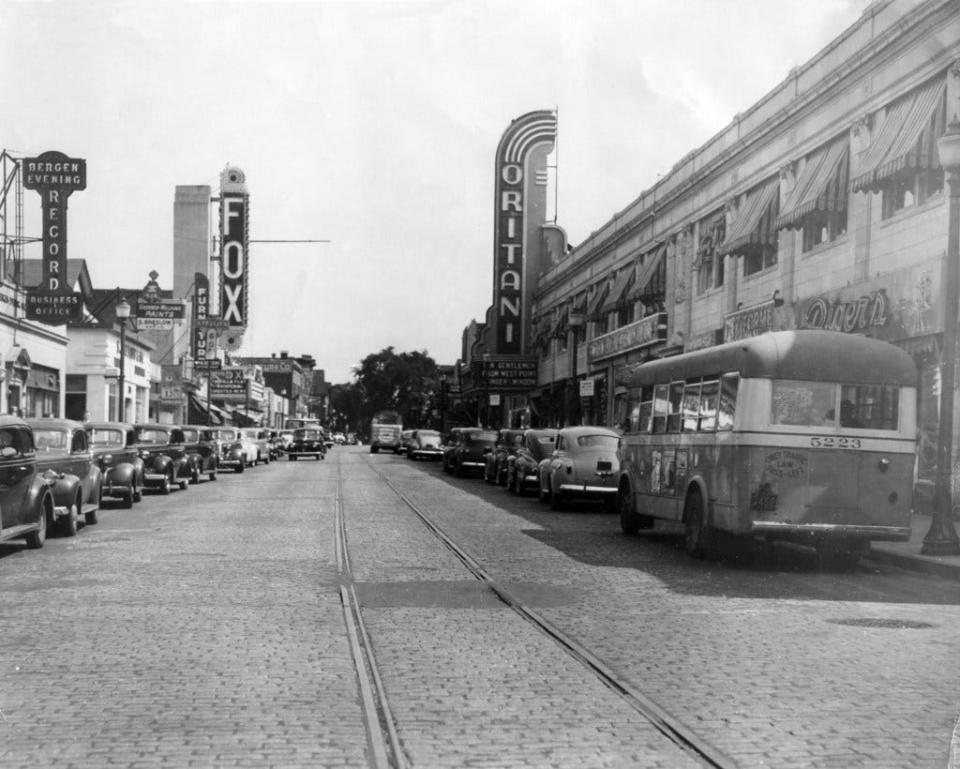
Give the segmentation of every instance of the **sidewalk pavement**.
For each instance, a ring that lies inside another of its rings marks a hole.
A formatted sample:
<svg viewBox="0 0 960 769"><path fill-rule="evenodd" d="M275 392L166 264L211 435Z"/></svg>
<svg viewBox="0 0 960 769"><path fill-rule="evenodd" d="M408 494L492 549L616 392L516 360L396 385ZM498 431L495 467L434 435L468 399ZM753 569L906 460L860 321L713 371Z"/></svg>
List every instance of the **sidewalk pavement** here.
<svg viewBox="0 0 960 769"><path fill-rule="evenodd" d="M867 558L902 568L933 574L943 577L960 581L960 555L942 556L921 555L924 538L930 530L931 515L915 513L911 519L912 535L908 542L872 542ZM960 529L960 524L955 522L955 529Z"/></svg>

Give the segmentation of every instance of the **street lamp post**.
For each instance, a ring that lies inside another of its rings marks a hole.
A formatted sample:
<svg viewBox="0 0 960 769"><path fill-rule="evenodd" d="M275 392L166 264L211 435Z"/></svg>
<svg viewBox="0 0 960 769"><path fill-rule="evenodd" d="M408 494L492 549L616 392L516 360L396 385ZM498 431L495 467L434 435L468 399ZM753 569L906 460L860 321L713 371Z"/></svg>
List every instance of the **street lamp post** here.
<svg viewBox="0 0 960 769"><path fill-rule="evenodd" d="M580 424L580 400L578 376L578 342L579 332L584 323L584 316L580 313L571 312L568 316L568 326L573 332L572 357L573 403L571 424Z"/></svg>
<svg viewBox="0 0 960 769"><path fill-rule="evenodd" d="M280 403L281 417L279 429L284 429L285 415L285 403L287 394L287 390L283 388L280 393L281 401Z"/></svg>
<svg viewBox="0 0 960 769"><path fill-rule="evenodd" d="M117 418L119 422L125 421L125 389L126 325L126 321L130 317L131 307L124 297L121 301L116 305L115 312L120 324L120 345L119 368L118 384L119 388L117 410Z"/></svg>
<svg viewBox="0 0 960 769"><path fill-rule="evenodd" d="M927 555L960 555L960 540L954 527L951 488L953 419L954 415L954 387L957 333L960 293L960 122L955 115L943 136L937 142L940 162L946 173L946 180L949 190L948 227L944 295L944 324L941 375L936 478L934 505L930 529L923 541L921 553Z"/></svg>

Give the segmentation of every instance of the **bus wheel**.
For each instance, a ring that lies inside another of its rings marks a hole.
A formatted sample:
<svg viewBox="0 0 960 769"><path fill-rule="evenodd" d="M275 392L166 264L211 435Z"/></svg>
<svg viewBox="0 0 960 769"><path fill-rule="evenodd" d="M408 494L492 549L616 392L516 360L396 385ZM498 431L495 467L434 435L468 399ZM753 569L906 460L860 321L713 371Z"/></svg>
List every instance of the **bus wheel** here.
<svg viewBox="0 0 960 769"><path fill-rule="evenodd" d="M629 489L619 489L616 499L620 522L621 530L624 534L631 536L636 535L640 528L638 518L633 509L632 494L631 496Z"/></svg>
<svg viewBox="0 0 960 769"><path fill-rule="evenodd" d="M826 540L819 543L816 548L817 552L818 565L821 571L834 572L851 572L860 560L865 548L863 543L846 541L839 542Z"/></svg>
<svg viewBox="0 0 960 769"><path fill-rule="evenodd" d="M684 511L684 522L685 526L684 541L685 552L693 558L702 558L706 555L707 545L707 527L705 521L705 514L702 496L699 490L695 489L688 494Z"/></svg>

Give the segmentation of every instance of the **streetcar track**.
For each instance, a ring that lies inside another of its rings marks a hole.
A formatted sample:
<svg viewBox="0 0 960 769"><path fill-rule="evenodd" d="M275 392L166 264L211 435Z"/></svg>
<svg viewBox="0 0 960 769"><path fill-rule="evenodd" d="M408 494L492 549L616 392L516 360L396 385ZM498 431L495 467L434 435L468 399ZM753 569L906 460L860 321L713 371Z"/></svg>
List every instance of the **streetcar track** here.
<svg viewBox="0 0 960 769"><path fill-rule="evenodd" d="M483 567L448 535L417 505L412 501L383 473L375 467L368 457L364 456L364 460L370 468L398 497L433 535L482 583L489 589L508 607L555 642L569 656L594 675L601 683L621 697L632 709L642 716L658 731L687 753L707 766L719 769L735 769L739 766L734 760L621 676L588 649L541 615L527 606L509 591L497 583ZM338 476L338 515L340 499L341 483ZM361 611L356 604L357 615Z"/></svg>
<svg viewBox="0 0 960 769"><path fill-rule="evenodd" d="M343 508L341 465L338 455L337 468L337 482L335 500L335 554L337 570L340 580L340 593L346 628L359 684L372 766L376 769L405 769L409 764L403 751L381 677L377 668L371 642L363 621L359 601L356 594L350 562Z"/></svg>

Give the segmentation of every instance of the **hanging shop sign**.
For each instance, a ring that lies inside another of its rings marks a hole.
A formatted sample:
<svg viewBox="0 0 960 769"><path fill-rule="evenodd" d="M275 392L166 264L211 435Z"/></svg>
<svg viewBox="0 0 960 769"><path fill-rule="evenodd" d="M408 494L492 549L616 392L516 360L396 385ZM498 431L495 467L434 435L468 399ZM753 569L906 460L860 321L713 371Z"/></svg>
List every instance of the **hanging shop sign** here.
<svg viewBox="0 0 960 769"><path fill-rule="evenodd" d="M183 400L183 384L182 371L180 365L176 364L163 364L161 367L161 402L167 405L179 405Z"/></svg>
<svg viewBox="0 0 960 769"><path fill-rule="evenodd" d="M557 128L557 117L553 111L536 111L525 114L513 121L500 140L496 157L494 257L494 290L492 312L495 329L495 353L500 354L523 354L524 330L528 324L527 312L536 273L525 251L540 248L539 229L545 220L546 182L546 156L554 145Z"/></svg>
<svg viewBox="0 0 960 769"><path fill-rule="evenodd" d="M244 329L248 322L248 261L249 229L248 212L249 196L246 191L243 171L229 166L221 175L220 214L221 258L220 315L228 323L229 328Z"/></svg>
<svg viewBox="0 0 960 769"><path fill-rule="evenodd" d="M244 370L238 367L230 367L211 371L209 384L211 396L223 401L244 401L247 397L247 381Z"/></svg>
<svg viewBox="0 0 960 769"><path fill-rule="evenodd" d="M204 359L213 352L208 343L207 328L201 324L209 318L210 297L209 292L209 279L205 273L196 272L194 280L193 313L193 327L191 333L191 355L195 360Z"/></svg>
<svg viewBox="0 0 960 769"><path fill-rule="evenodd" d="M480 386L490 389L505 390L527 390L536 387L537 379L538 359L534 357L517 357L486 357L473 363L479 365Z"/></svg>
<svg viewBox="0 0 960 769"><path fill-rule="evenodd" d="M781 300L772 299L728 314L724 317L723 342L730 342L748 338L772 331L788 330L794 328L793 309L785 307Z"/></svg>
<svg viewBox="0 0 960 769"><path fill-rule="evenodd" d="M36 157L24 158L21 162L24 188L37 191L41 195L42 209L42 237L43 251L41 284L27 291L26 318L56 325L83 318L81 294L72 291L67 275L67 202L72 192L86 189L86 163L85 159L71 158L58 151L47 151Z"/></svg>
<svg viewBox="0 0 960 769"><path fill-rule="evenodd" d="M667 324L667 313L662 312L653 314L588 342L588 363L592 363L626 353L630 351L666 342Z"/></svg>

